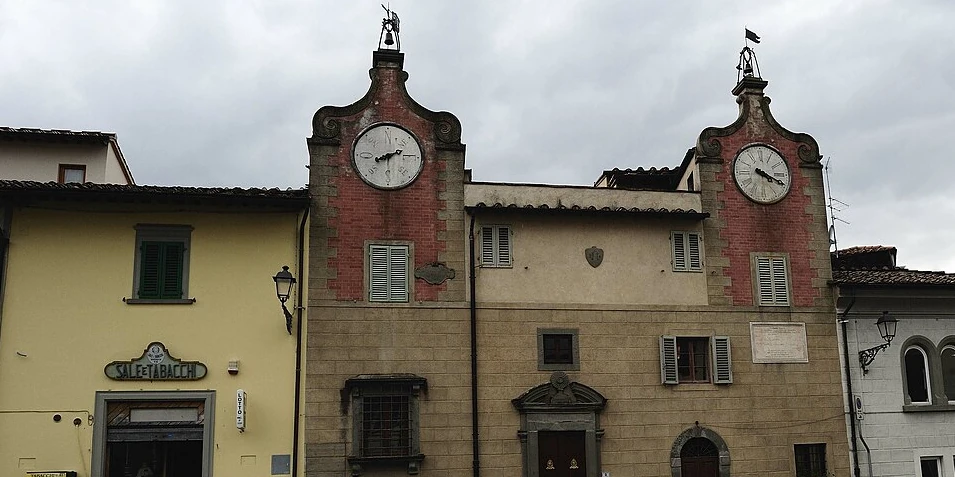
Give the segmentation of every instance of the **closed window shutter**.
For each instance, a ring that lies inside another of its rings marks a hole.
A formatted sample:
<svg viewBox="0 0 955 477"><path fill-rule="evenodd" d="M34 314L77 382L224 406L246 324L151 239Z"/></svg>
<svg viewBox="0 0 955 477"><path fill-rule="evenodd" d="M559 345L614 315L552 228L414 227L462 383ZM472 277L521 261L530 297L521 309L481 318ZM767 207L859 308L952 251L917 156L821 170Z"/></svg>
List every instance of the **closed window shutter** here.
<svg viewBox="0 0 955 477"><path fill-rule="evenodd" d="M757 269L757 274L759 301L759 305L770 305L774 304L773 294L774 290L772 282L772 272L771 261L769 257L756 257Z"/></svg>
<svg viewBox="0 0 955 477"><path fill-rule="evenodd" d="M687 240L688 260L688 269L697 271L702 269L702 264L700 242L700 235L696 233L687 233L686 236Z"/></svg>
<svg viewBox="0 0 955 477"><path fill-rule="evenodd" d="M481 232L481 263L485 265L494 265L494 235L492 227L482 227Z"/></svg>
<svg viewBox="0 0 955 477"><path fill-rule="evenodd" d="M162 242L143 241L140 246L140 277L138 295L139 298L159 298L161 294L160 272L162 263Z"/></svg>
<svg viewBox="0 0 955 477"><path fill-rule="evenodd" d="M497 239L498 253L497 265L502 266L510 266L511 262L510 227L498 227Z"/></svg>
<svg viewBox="0 0 955 477"><path fill-rule="evenodd" d="M167 299L179 299L183 298L182 287L182 279L185 247L183 243L179 242L167 242L162 244L161 250L162 254L162 264L161 287L160 298Z"/></svg>
<svg viewBox="0 0 955 477"><path fill-rule="evenodd" d="M671 237L673 256L673 269L677 271L684 271L687 269L686 252L686 234L682 232L671 232Z"/></svg>
<svg viewBox="0 0 955 477"><path fill-rule="evenodd" d="M663 384L678 384L677 355L677 341L675 336L661 336L660 341L660 352L661 380Z"/></svg>
<svg viewBox="0 0 955 477"><path fill-rule="evenodd" d="M369 281L370 291L370 301L388 301L389 295L388 291L389 285L388 267L389 263L389 259L388 246L371 245L369 253L370 269L370 277Z"/></svg>
<svg viewBox="0 0 955 477"><path fill-rule="evenodd" d="M789 305L788 286L788 281L785 258L779 257L773 257L771 261L774 301L778 305Z"/></svg>
<svg viewBox="0 0 955 477"><path fill-rule="evenodd" d="M408 247L400 246L402 247L391 247L389 251L389 262L390 268L388 272L390 293L389 294L389 301L396 301L407 302L409 298L408 289Z"/></svg>
<svg viewBox="0 0 955 477"><path fill-rule="evenodd" d="M711 347L713 351L714 375L714 384L728 384L732 383L731 351L729 337L723 336L713 336Z"/></svg>

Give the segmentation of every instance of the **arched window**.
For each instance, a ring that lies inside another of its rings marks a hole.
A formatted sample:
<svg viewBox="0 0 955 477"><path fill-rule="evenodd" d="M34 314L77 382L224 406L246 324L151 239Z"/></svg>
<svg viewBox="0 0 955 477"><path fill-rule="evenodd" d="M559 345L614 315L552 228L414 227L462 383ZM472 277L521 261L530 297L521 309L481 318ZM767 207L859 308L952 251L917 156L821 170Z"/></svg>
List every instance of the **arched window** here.
<svg viewBox="0 0 955 477"><path fill-rule="evenodd" d="M944 387L945 393L949 402L955 402L955 345L951 345L944 346L940 354L941 356L941 365L944 383Z"/></svg>
<svg viewBox="0 0 955 477"><path fill-rule="evenodd" d="M910 402L914 404L930 404L931 391L928 361L926 353L919 346L911 346L906 349L904 357L906 384L906 389Z"/></svg>

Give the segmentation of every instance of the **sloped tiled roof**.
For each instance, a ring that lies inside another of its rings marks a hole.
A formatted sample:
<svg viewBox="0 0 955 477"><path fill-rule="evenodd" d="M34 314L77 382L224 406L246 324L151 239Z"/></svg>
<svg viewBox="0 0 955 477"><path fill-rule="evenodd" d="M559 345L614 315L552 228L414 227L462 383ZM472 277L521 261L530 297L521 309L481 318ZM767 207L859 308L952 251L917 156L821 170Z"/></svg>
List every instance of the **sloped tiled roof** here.
<svg viewBox="0 0 955 477"><path fill-rule="evenodd" d="M833 282L842 285L869 286L904 286L955 287L955 274L938 271L909 270L903 267L895 266L894 262L897 249L894 247L877 245L851 247L831 254L833 269Z"/></svg>
<svg viewBox="0 0 955 477"><path fill-rule="evenodd" d="M474 205L473 208L536 210L542 211L549 210L574 211L597 212L632 213L638 214L685 215L699 217L708 217L709 214L690 209L645 208L609 207L598 207L590 205L566 205L560 204L556 207L552 207L547 204L527 204L509 203L505 204L501 203L487 204L481 202Z"/></svg>
<svg viewBox="0 0 955 477"><path fill-rule="evenodd" d="M6 200L14 203L27 204L43 201L107 202L143 203L148 202L176 203L185 204L213 203L225 205L262 205L300 208L308 203L309 198L307 189L249 188L237 188L129 185L122 184L72 183L63 184L52 182L47 182L0 180L0 200Z"/></svg>
<svg viewBox="0 0 955 477"><path fill-rule="evenodd" d="M64 142L75 142L98 143L104 144L115 137L115 133L102 132L96 131L81 131L50 129L24 128L0 127L0 139L18 139L41 140L48 140Z"/></svg>

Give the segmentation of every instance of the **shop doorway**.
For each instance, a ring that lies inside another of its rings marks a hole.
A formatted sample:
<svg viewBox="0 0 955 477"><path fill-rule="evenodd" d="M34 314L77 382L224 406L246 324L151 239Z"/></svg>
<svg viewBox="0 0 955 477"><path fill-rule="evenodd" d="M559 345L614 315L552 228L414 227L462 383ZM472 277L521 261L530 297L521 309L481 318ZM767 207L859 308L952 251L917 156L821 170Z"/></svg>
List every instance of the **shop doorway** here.
<svg viewBox="0 0 955 477"><path fill-rule="evenodd" d="M93 466L92 477L210 477L212 468L213 392L97 392L96 417L94 421Z"/></svg>

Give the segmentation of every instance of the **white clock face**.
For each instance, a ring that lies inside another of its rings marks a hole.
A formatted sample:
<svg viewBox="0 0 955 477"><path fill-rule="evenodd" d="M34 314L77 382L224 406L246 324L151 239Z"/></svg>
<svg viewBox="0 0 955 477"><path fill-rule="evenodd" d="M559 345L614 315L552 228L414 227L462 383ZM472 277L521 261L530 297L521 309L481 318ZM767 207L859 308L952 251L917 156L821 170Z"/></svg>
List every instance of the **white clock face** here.
<svg viewBox="0 0 955 477"><path fill-rule="evenodd" d="M763 145L755 145L743 149L737 156L733 165L733 177L741 192L752 201L763 204L771 204L783 199L790 190L791 178L789 167L783 157L775 150Z"/></svg>
<svg viewBox="0 0 955 477"><path fill-rule="evenodd" d="M394 124L378 124L370 127L361 133L356 140L353 147L353 166L363 180L372 186L383 189L396 189L404 187L413 182L421 172L423 164L422 152L418 142L410 132Z"/></svg>

